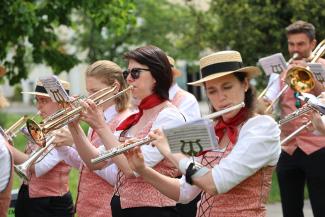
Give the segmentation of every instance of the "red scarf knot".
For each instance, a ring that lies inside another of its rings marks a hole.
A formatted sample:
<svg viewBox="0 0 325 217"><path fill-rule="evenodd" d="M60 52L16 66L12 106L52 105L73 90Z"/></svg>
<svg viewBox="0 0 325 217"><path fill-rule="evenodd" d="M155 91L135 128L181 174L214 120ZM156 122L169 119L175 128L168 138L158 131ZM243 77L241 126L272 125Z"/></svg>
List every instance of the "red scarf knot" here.
<svg viewBox="0 0 325 217"><path fill-rule="evenodd" d="M161 98L160 96L156 94L153 94L143 99L138 107L139 111L138 113L133 114L124 120L116 129L118 131L122 130L126 130L130 128L130 127L134 125L139 121L143 114L143 110L147 110L156 106L166 101L166 100Z"/></svg>
<svg viewBox="0 0 325 217"><path fill-rule="evenodd" d="M232 144L235 144L237 140L238 134L238 132L237 127L247 119L248 115L248 109L245 107L244 107L232 118L229 121L225 122L221 117L217 124L215 126L215 132L219 139L219 143L223 137L226 132Z"/></svg>

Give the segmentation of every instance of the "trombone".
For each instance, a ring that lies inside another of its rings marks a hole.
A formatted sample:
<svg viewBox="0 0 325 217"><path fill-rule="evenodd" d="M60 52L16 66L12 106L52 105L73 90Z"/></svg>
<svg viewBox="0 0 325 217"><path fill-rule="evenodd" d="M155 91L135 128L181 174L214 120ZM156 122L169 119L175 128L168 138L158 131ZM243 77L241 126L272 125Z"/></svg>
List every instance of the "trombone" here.
<svg viewBox="0 0 325 217"><path fill-rule="evenodd" d="M279 121L279 126L281 127L282 125L287 123L301 116L302 115L307 113L313 110L317 111L322 115L324 115L325 113L325 107L315 104L310 102L309 98L308 98L304 100L307 104L301 108L288 115ZM299 134L299 133L313 123L311 121L310 119L307 123L305 123L289 135L284 139L282 140L280 144L283 145L290 141L292 138Z"/></svg>
<svg viewBox="0 0 325 217"><path fill-rule="evenodd" d="M146 137L134 143L128 144L124 144L117 147L112 148L103 153L99 156L90 160L92 164L96 164L121 154L135 147L151 143L151 142L155 140L152 138ZM245 107L245 104L246 103L242 102L238 104L224 109L213 113L202 118L205 119L213 119L221 116L229 112Z"/></svg>
<svg viewBox="0 0 325 217"><path fill-rule="evenodd" d="M27 181L29 181L30 176L29 171L31 166L39 161L39 158L43 159L55 146L53 143L55 136L51 136L46 142L44 146L39 148L34 152L31 155L24 163L18 165L14 165L14 169L18 176L24 180Z"/></svg>
<svg viewBox="0 0 325 217"><path fill-rule="evenodd" d="M38 124L34 121L29 119L26 123L28 131L33 139L34 139L35 143L43 145L46 141L45 139L46 135L50 132L61 128L74 120L80 116L80 112L84 109L80 104L74 108L63 109L59 111L53 115L47 118L40 124ZM115 85L112 89L107 88L101 89L87 98L94 101L97 106L101 105L108 101L112 100L128 91L134 87L131 86L106 99L105 98L115 91L118 88Z"/></svg>
<svg viewBox="0 0 325 217"><path fill-rule="evenodd" d="M280 91L276 98L266 110L266 113L273 106L274 102L276 102L285 90L289 87L293 89L294 91L302 93L309 92L315 87L315 81L313 76L313 72L311 71L309 66L305 67L298 66L294 66L288 70L285 79L286 84L284 88ZM316 63L319 58L324 55L325 51L325 40L322 40L312 52L310 56L306 59L311 61L309 62L311 63Z"/></svg>

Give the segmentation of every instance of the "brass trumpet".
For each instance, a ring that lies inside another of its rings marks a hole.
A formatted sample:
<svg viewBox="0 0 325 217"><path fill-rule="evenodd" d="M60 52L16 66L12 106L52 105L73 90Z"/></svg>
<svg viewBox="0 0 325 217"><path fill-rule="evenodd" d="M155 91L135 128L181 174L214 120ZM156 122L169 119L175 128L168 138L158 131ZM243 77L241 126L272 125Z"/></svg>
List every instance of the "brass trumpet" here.
<svg viewBox="0 0 325 217"><path fill-rule="evenodd" d="M55 136L51 136L46 142L44 147L41 147L36 150L24 163L18 165L14 165L14 169L18 176L26 181L29 181L30 176L29 174L29 170L31 166L39 161L40 158L44 158L44 156L50 152L55 146L53 143Z"/></svg>
<svg viewBox="0 0 325 217"><path fill-rule="evenodd" d="M59 111L53 115L47 118L40 124L38 124L34 121L29 119L26 123L29 132L31 136L37 144L45 144L45 135L51 131L59 129L71 122L80 116L80 112L82 111L83 107L79 105L78 107L64 109ZM116 91L117 87L117 85L110 89L108 88L101 89L87 98L93 100L96 105L99 106L108 101L112 100L133 88L131 86L106 99L104 98Z"/></svg>
<svg viewBox="0 0 325 217"><path fill-rule="evenodd" d="M93 159L91 159L91 164L96 164L123 153L135 147L151 143L151 142L155 140L153 138L145 137L137 142L112 148L113 149L108 150L104 153L97 157ZM229 112L245 107L245 103L243 102L241 103L224 109L220 111L218 111L204 117L202 118L205 119L213 119L221 116Z"/></svg>
<svg viewBox="0 0 325 217"><path fill-rule="evenodd" d="M4 130L1 127L1 133L8 142L12 145L13 145L13 140L16 136L19 131L25 126L25 123L29 116L25 115L22 117L9 127L8 129Z"/></svg>

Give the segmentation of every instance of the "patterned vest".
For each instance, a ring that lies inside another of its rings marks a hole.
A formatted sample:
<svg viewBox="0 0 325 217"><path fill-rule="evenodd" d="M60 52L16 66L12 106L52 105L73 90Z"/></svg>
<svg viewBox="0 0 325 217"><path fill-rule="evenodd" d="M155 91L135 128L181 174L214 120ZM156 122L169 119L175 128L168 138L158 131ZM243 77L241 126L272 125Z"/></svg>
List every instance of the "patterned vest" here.
<svg viewBox="0 0 325 217"><path fill-rule="evenodd" d="M140 177L130 178L125 177L122 171L119 171L118 176L118 181L116 186L115 195L119 195L122 209L126 208L145 207L147 206L156 207L174 206L177 204L172 200L162 194L155 188L149 184ZM153 168L160 173L170 177L176 177L179 173L177 169L173 165L170 161L165 159L160 162ZM144 138L149 132L152 127L153 122L155 121L158 115L165 107L153 114L152 113L152 117L141 131L136 133L135 137L140 138ZM169 102L167 107L173 106Z"/></svg>
<svg viewBox="0 0 325 217"><path fill-rule="evenodd" d="M80 171L80 175L79 179L77 200L76 205L77 215L80 217L87 217L91 216L102 217L111 217L112 215L109 201L110 201L112 197L114 192L114 188L106 181L100 177L95 173L91 172L88 168L82 165ZM111 130L114 132L121 120L125 117L124 113L122 114L117 114L113 117L109 123L107 123ZM91 142L95 147L99 147L101 145L101 141L97 134L90 128L88 136Z"/></svg>
<svg viewBox="0 0 325 217"><path fill-rule="evenodd" d="M11 196L11 192L13 180L13 161L12 156L10 150L11 149L8 149L10 153L11 161L11 172L10 179L7 186L4 191L0 192L0 217L4 217L7 216L7 211L9 207L10 203Z"/></svg>
<svg viewBox="0 0 325 217"><path fill-rule="evenodd" d="M268 195L271 185L273 167L269 166L261 169L226 193L215 195L209 195L208 193L202 192L201 200L198 204L198 208L197 217L266 217L266 209L265 205L267 201ZM216 165L231 152L235 145L230 142L228 137L225 135L220 144L226 144L226 148L225 152L218 152L210 151L203 155L201 163L208 168L212 168ZM238 130L242 127L240 126Z"/></svg>
<svg viewBox="0 0 325 217"><path fill-rule="evenodd" d="M181 89L179 89L176 93L172 100L171 99L171 103L177 107L179 107L179 106L184 98L188 93L185 91Z"/></svg>
<svg viewBox="0 0 325 217"><path fill-rule="evenodd" d="M35 172L31 174L29 182L27 183L29 187L29 197L32 198L46 197L55 196L62 196L69 191L69 174L71 167L62 161L58 163L58 164L45 174L39 177L36 177ZM26 148L32 149L36 149L38 146L35 144L28 144ZM26 153L30 153L30 150L27 150Z"/></svg>
<svg viewBox="0 0 325 217"><path fill-rule="evenodd" d="M282 146L282 150L283 150L289 154L292 155L298 146L302 150L308 155L320 149L325 147L325 136L321 135L317 135L312 132L308 130L303 130L297 135L288 142ZM294 96L294 92L290 87L283 94L280 99L281 111L281 118L293 112L297 109L295 105L296 98ZM282 141L285 138L301 126L305 121L301 118L297 118L281 126L281 137ZM281 82L281 88L285 87L284 86L284 82Z"/></svg>

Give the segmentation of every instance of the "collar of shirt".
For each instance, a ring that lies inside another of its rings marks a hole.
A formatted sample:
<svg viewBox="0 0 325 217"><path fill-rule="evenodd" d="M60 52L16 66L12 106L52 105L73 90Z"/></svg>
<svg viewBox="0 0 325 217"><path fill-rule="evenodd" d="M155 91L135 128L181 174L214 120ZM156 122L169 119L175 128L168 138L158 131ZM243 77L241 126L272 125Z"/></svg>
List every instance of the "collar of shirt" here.
<svg viewBox="0 0 325 217"><path fill-rule="evenodd" d="M177 92L180 88L177 83L176 83L172 84L172 85L169 90L169 100L172 100L175 96Z"/></svg>
<svg viewBox="0 0 325 217"><path fill-rule="evenodd" d="M109 107L105 110L104 109L104 114L105 122L107 123L112 120L113 117L117 114L116 107L117 106L113 105Z"/></svg>

